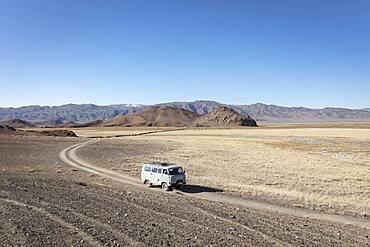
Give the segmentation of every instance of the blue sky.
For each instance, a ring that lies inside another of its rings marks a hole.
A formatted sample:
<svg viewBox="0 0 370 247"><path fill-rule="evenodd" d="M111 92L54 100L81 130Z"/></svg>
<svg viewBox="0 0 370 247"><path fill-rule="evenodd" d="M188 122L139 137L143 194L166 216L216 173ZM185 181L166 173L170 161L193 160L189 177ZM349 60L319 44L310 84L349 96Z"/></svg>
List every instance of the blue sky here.
<svg viewBox="0 0 370 247"><path fill-rule="evenodd" d="M68 103L93 103L97 104L134 103L150 104L171 101L187 101L199 99L207 99L236 104L249 104L259 102L289 106L302 106L318 108L328 106L359 108L370 107L370 0L311 0L307 1L285 0L234 1L224 0L174 0L162 1L126 0L0 0L0 107L36 104L45 105L58 105Z"/></svg>

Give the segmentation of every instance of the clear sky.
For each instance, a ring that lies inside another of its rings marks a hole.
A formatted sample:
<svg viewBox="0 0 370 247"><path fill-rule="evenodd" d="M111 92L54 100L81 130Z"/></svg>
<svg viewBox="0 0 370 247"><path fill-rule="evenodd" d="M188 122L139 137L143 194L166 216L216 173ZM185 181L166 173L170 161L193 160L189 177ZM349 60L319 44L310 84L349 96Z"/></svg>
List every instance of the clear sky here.
<svg viewBox="0 0 370 247"><path fill-rule="evenodd" d="M45 105L58 105L68 103L93 103L97 104L134 103L148 104L172 101L187 101L199 99L206 99L235 104L247 104L259 102L289 106L302 106L318 108L328 106L359 108L370 107L370 0L242 0L171 0L165 1L155 0L0 0L0 107L36 104Z"/></svg>

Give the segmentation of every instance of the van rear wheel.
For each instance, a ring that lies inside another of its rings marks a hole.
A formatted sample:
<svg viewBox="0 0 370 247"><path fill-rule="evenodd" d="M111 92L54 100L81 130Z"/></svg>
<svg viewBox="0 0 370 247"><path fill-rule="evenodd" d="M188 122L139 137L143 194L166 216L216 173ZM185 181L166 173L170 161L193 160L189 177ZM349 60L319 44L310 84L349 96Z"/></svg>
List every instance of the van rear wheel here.
<svg viewBox="0 0 370 247"><path fill-rule="evenodd" d="M171 189L170 185L169 187L168 184L164 182L163 184L162 182L162 189L166 191L170 191Z"/></svg>
<svg viewBox="0 0 370 247"><path fill-rule="evenodd" d="M149 180L145 180L144 183L148 188L151 188L152 186L152 182L151 184Z"/></svg>

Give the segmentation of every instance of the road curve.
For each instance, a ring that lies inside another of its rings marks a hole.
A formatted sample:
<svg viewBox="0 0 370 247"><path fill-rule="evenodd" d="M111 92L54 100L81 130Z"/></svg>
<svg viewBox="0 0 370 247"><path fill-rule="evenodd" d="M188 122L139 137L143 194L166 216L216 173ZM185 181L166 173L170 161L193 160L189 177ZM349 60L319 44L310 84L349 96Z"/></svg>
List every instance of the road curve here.
<svg viewBox="0 0 370 247"><path fill-rule="evenodd" d="M140 181L130 177L111 170L95 166L88 163L84 161L77 157L76 152L78 149L83 147L87 145L95 143L99 141L99 139L94 139L86 142L81 143L73 145L61 151L60 156L61 160L73 167L102 177L110 179L117 182L124 183L137 186L140 185Z"/></svg>
<svg viewBox="0 0 370 247"><path fill-rule="evenodd" d="M306 209L285 207L268 203L261 202L243 199L230 196L219 193L206 192L198 193L191 193L179 192L180 194L201 199L217 202L221 202L243 207L269 211L293 216L313 219L344 225L352 225L370 230L370 221L353 217L322 213ZM84 161L77 157L76 152L79 149L85 146L98 142L100 139L94 139L86 142L73 145L61 151L60 158L67 164L75 168L97 175L101 177L110 179L117 182L141 187L143 189L147 189L142 185L140 180L133 178L111 170L92 165Z"/></svg>

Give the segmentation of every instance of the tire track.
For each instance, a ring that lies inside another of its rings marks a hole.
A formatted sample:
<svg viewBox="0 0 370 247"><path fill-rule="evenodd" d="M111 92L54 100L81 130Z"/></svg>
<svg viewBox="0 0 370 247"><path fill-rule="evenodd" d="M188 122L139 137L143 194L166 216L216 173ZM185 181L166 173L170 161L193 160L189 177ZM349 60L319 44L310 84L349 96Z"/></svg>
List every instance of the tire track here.
<svg viewBox="0 0 370 247"><path fill-rule="evenodd" d="M143 206L133 202L125 201L125 203L127 203L136 208L140 210L144 210L158 215L164 218L165 218L169 217L180 221L181 222L185 222L189 225L191 225L199 227L204 229L207 228L207 225L200 224L196 222L186 219L180 217L165 213L154 210L150 208L146 207ZM115 201L119 202L121 201L117 198L112 197L107 195L103 195L101 196L111 200L115 200ZM235 240L244 240L233 235L232 234L228 234L229 236ZM208 213L205 215L209 215ZM235 224L235 222L232 223ZM254 230L253 233L255 233ZM200 208L195 208L198 209Z"/></svg>
<svg viewBox="0 0 370 247"><path fill-rule="evenodd" d="M54 215L43 209L35 206L25 204L21 202L14 200L10 199L0 198L0 200L6 203L25 208L28 208L41 214L53 221L68 229L72 232L75 232L81 237L93 246L102 246L99 242L92 237L92 236L73 225L55 215Z"/></svg>
<svg viewBox="0 0 370 247"><path fill-rule="evenodd" d="M280 246L293 246L288 243L272 237L272 236L264 234L263 232L259 231L245 225L229 219L225 218L209 212L203 209L197 207L203 214L207 215L213 218L230 224L235 225L255 234L259 235L265 240L271 244L277 244Z"/></svg>
<svg viewBox="0 0 370 247"><path fill-rule="evenodd" d="M324 235L319 233L308 230L305 229L301 227L300 229L299 227L292 225L287 225L286 227L291 229L295 231L296 233L291 232L293 231L289 231L291 235L292 234L293 234L302 238L302 235L297 235L300 233L304 233L308 235L315 236L320 239L325 239L329 241L330 242L336 242L337 245L340 245L344 243L340 240L333 237L327 236ZM270 219L266 218L263 219L263 220L265 224L273 226L272 225L277 222ZM313 241L318 245L322 244L321 243L313 240L311 239L307 239L307 241Z"/></svg>
<svg viewBox="0 0 370 247"><path fill-rule="evenodd" d="M69 212L75 216L91 223L94 225L99 226L103 228L108 230L113 233L115 237L117 237L125 242L129 242L129 246L146 246L144 243L136 241L130 237L126 234L120 231L115 229L109 225L101 222L85 215L76 211L75 209L58 206L55 205L54 207L64 210Z"/></svg>
<svg viewBox="0 0 370 247"><path fill-rule="evenodd" d="M9 219L4 222L3 221L0 227L0 231L4 231L2 230L6 228L6 231L14 231L12 238L10 240L9 238L4 241L4 239L3 238L1 239L4 245L6 245L4 243L5 241L8 246L15 246L19 245L24 246L27 242L27 235L22 231L16 231L17 225L13 220L8 220L11 219L11 215L8 215ZM8 212L7 205L5 204L0 204L0 212L2 215ZM0 232L0 236L2 236L1 232ZM13 206L13 205L14 204L10 205ZM2 217L6 218L3 216L2 216Z"/></svg>

